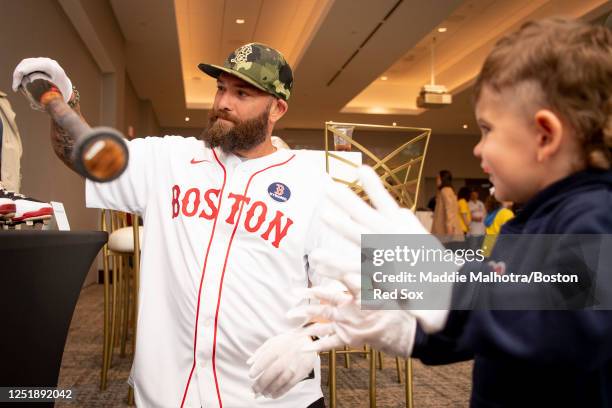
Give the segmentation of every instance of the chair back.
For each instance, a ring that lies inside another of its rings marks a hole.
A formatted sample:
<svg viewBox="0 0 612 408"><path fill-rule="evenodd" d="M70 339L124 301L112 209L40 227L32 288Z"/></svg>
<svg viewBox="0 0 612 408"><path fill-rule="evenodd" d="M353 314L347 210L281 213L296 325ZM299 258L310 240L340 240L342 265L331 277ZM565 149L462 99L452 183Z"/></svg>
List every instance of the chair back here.
<svg viewBox="0 0 612 408"><path fill-rule="evenodd" d="M101 212L101 229L109 233L109 240L107 245L107 249L115 253L134 253L134 247L140 252L140 239L142 232L142 227L139 226L139 216L137 215L114 210L109 210L103 209ZM132 221L130 226L128 221ZM134 233L139 230L139 234Z"/></svg>

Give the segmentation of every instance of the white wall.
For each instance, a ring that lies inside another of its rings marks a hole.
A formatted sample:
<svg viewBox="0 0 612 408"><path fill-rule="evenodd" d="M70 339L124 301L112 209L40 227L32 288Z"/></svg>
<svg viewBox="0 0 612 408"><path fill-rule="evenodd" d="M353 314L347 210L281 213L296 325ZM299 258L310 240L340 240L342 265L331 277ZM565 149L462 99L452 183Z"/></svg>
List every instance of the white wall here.
<svg viewBox="0 0 612 408"><path fill-rule="evenodd" d="M98 210L85 209L84 180L65 166L54 154L50 141L50 120L46 114L32 110L23 96L11 91L12 73L15 67L23 58L44 56L53 58L60 63L81 93L81 110L90 125L114 126L123 132L127 132L126 117L137 128L139 136L160 129L149 101L140 100L133 90L125 72L125 46L123 38L107 0L90 0L81 2L74 0L0 0L0 9L3 19L0 29L0 90L6 92L16 114L16 121L20 131L24 152L21 162L22 170L22 193L46 201L59 201L64 203L72 230L98 230ZM81 11L87 29L94 29L99 48L95 58L90 44L85 43L73 23L76 14L73 10ZM86 280L86 284L97 281L98 263L94 263ZM101 64L100 51L107 57L106 63ZM67 15L65 10L71 10L71 18Z"/></svg>

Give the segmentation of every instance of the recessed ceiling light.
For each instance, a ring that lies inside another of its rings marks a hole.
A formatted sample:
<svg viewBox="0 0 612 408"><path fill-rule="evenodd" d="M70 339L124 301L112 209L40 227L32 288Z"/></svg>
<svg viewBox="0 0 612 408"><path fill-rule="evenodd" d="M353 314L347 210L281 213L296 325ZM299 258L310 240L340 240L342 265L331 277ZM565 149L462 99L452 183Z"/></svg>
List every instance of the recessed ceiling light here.
<svg viewBox="0 0 612 408"><path fill-rule="evenodd" d="M392 123L393 126L397 126L397 123L395 122Z"/></svg>
<svg viewBox="0 0 612 408"><path fill-rule="evenodd" d="M385 81L389 78L386 76L381 76L380 79L383 81Z"/></svg>
<svg viewBox="0 0 612 408"><path fill-rule="evenodd" d="M234 21L238 24L243 24L245 23L245 19L239 18Z"/></svg>
<svg viewBox="0 0 612 408"><path fill-rule="evenodd" d="M467 124L463 124L463 127L462 125L463 129L467 129L468 127L468 125Z"/></svg>
<svg viewBox="0 0 612 408"><path fill-rule="evenodd" d="M188 117L185 117L185 121L188 122L190 121L190 117L186 116Z"/></svg>
<svg viewBox="0 0 612 408"><path fill-rule="evenodd" d="M447 31L447 28L445 27L439 27L437 31L441 33L443 33Z"/></svg>

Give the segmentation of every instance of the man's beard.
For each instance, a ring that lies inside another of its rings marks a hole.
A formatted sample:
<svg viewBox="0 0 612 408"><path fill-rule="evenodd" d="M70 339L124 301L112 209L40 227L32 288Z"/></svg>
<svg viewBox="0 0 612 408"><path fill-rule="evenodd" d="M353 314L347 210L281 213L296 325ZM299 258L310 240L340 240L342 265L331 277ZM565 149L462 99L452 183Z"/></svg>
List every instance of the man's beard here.
<svg viewBox="0 0 612 408"><path fill-rule="evenodd" d="M264 112L259 116L255 118L242 121L229 114L224 111L218 110L211 110L209 116L207 128L203 132L201 137L211 148L220 147L226 153L235 153L239 151L247 151L264 142L266 138L268 124L268 120L271 106L271 103ZM223 123L218 119L224 119L233 123L232 128L228 123Z"/></svg>

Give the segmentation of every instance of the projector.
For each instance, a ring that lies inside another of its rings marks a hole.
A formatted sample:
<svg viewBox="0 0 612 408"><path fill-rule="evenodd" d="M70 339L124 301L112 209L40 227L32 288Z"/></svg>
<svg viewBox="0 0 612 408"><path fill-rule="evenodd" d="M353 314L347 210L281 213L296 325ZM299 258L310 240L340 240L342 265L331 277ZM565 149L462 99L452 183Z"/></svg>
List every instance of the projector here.
<svg viewBox="0 0 612 408"><path fill-rule="evenodd" d="M447 92L445 86L441 85L433 85L424 85L416 101L417 107L422 108L437 108L452 104L452 95Z"/></svg>

